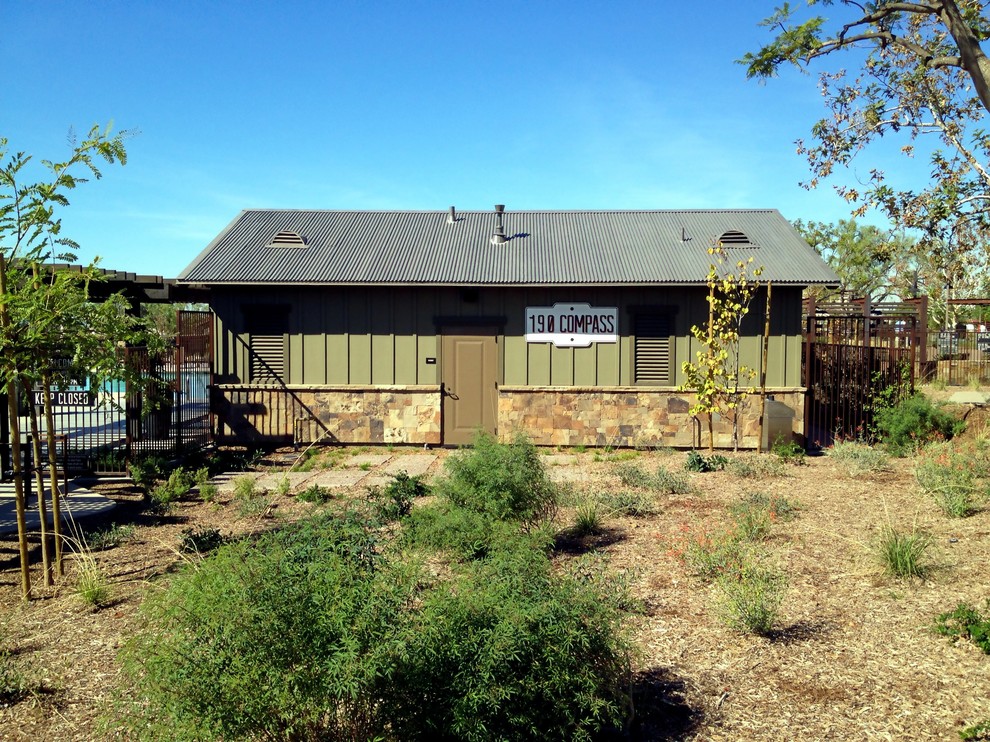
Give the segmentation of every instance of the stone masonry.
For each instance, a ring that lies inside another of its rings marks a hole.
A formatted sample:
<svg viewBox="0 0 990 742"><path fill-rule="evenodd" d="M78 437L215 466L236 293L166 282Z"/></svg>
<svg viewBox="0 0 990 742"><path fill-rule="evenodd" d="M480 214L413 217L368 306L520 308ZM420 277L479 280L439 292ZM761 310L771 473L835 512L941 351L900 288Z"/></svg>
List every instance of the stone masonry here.
<svg viewBox="0 0 990 742"><path fill-rule="evenodd" d="M689 411L694 395L672 391L646 390L640 388L504 387L499 390L499 434L507 439L517 431L522 431L538 445L559 446L646 446L659 445L677 447L707 446L708 441L707 418L693 419ZM774 392L774 411L779 415L781 408L787 411L786 421L768 419L771 433L770 442L774 440L774 422L781 436L788 437L803 430L803 391ZM756 448L758 434L759 398L754 396L746 400L741 411L742 419L740 448ZM717 419L714 427L716 448L732 448L732 418Z"/></svg>

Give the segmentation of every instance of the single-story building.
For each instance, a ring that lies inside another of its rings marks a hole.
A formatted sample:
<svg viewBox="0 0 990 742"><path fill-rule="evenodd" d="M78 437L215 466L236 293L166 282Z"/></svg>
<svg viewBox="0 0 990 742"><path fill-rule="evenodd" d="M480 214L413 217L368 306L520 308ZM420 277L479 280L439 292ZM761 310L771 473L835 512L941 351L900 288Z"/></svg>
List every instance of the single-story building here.
<svg viewBox="0 0 990 742"><path fill-rule="evenodd" d="M801 434L805 394L801 379L802 290L809 285L837 285L837 276L776 210L506 211L498 205L494 211L386 211L246 210L239 214L180 275L178 283L208 288L215 319L215 379L213 405L220 440L460 445L469 442L479 428L509 438L519 429L542 445L699 445L707 424L691 418L692 395L678 390L685 380L680 366L700 348L689 330L708 321L709 248L719 240L731 256L764 267L760 281L773 283L767 385L776 426ZM754 369L760 364L766 293L760 290L742 327L741 362ZM743 446L756 446L756 417L751 406L742 412ZM716 444L730 445L731 425L720 420Z"/></svg>

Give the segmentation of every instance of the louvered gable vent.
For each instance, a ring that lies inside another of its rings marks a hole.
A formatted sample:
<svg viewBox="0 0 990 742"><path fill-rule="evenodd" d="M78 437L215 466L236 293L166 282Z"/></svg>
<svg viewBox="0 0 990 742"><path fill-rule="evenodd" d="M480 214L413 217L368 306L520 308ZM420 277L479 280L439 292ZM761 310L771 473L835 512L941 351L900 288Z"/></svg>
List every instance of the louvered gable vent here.
<svg viewBox="0 0 990 742"><path fill-rule="evenodd" d="M744 232L736 230L728 230L719 237L719 242L725 249L733 248L750 247L755 248L759 246L752 242Z"/></svg>
<svg viewBox="0 0 990 742"><path fill-rule="evenodd" d="M290 231L279 231L273 238L267 247L274 248L295 248L307 246L306 240L298 233Z"/></svg>

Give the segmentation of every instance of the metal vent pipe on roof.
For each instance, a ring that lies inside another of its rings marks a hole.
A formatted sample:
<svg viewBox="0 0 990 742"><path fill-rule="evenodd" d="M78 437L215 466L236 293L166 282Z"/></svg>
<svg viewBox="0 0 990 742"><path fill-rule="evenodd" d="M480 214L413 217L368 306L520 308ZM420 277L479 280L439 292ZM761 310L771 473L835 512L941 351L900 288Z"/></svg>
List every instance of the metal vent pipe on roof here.
<svg viewBox="0 0 990 742"><path fill-rule="evenodd" d="M452 224L456 222L456 213L455 208L452 204L449 209L449 213L447 221L448 224Z"/></svg>
<svg viewBox="0 0 990 742"><path fill-rule="evenodd" d="M495 209L497 222L493 236L491 238L491 244L504 244L507 240L503 223L504 204L496 204Z"/></svg>

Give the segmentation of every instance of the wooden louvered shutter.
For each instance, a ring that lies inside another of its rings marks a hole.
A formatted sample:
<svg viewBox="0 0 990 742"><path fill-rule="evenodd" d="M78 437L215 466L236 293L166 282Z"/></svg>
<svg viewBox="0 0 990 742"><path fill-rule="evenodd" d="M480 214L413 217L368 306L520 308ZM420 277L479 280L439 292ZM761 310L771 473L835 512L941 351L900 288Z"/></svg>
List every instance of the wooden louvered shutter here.
<svg viewBox="0 0 990 742"><path fill-rule="evenodd" d="M285 350L288 327L288 307L281 305L275 306L253 306L247 314L247 327L250 338L250 378L252 382L271 382L284 383L286 368Z"/></svg>
<svg viewBox="0 0 990 742"><path fill-rule="evenodd" d="M670 317L665 314L639 314L635 316L634 332L635 336L634 353L634 381L638 384L667 385L671 382L670 363L670 347L671 343L670 332Z"/></svg>

